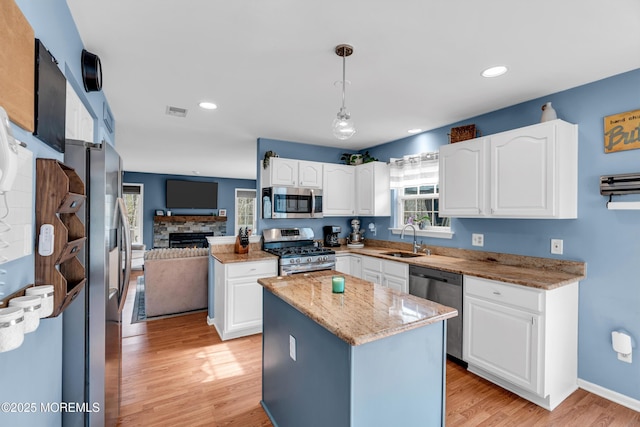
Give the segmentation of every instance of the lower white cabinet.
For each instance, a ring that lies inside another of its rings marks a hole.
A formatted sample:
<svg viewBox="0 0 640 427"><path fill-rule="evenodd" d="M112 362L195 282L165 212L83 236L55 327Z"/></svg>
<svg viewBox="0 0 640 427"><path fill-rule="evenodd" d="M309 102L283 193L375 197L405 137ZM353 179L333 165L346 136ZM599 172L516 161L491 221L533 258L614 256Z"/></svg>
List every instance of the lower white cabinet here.
<svg viewBox="0 0 640 427"><path fill-rule="evenodd" d="M362 278L362 256L353 254L350 257L350 274L355 277Z"/></svg>
<svg viewBox="0 0 640 427"><path fill-rule="evenodd" d="M342 254L336 254L336 259L335 270L341 273L347 274L351 274L351 255L347 253Z"/></svg>
<svg viewBox="0 0 640 427"><path fill-rule="evenodd" d="M362 264L361 257L362 256L348 253L343 253L341 254L336 254L336 263L335 270L342 273L351 275L362 279Z"/></svg>
<svg viewBox="0 0 640 427"><path fill-rule="evenodd" d="M577 388L577 332L578 310L578 282L550 290L544 290L473 277L465 275L464 288L463 358L469 365L469 370L551 411Z"/></svg>
<svg viewBox="0 0 640 427"><path fill-rule="evenodd" d="M409 276L408 269L408 264L392 261L385 260L378 258L366 256L362 256L362 278L364 279L401 292L408 293L408 280Z"/></svg>
<svg viewBox="0 0 640 427"><path fill-rule="evenodd" d="M216 260L214 269L215 273L214 291L215 295L215 315L213 323L222 340L230 339L262 332L262 286L256 282L259 278L277 276L277 260L266 260L262 261L244 262L223 264Z"/></svg>

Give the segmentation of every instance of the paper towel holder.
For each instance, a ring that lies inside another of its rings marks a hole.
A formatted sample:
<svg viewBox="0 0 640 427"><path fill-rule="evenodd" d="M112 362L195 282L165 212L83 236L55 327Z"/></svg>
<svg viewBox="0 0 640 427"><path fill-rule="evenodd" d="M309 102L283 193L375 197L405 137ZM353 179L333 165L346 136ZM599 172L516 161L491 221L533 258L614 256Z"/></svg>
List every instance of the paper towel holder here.
<svg viewBox="0 0 640 427"><path fill-rule="evenodd" d="M632 362L632 352L633 344L631 336L626 331L622 330L612 331L612 344L613 350L618 353L618 359L625 362L630 363Z"/></svg>

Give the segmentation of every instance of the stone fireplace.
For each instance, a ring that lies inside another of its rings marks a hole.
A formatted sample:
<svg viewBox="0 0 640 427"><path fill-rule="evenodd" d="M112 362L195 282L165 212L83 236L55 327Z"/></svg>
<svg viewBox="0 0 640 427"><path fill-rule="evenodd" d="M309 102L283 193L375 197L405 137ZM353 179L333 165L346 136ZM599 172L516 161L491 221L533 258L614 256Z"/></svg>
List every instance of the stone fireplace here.
<svg viewBox="0 0 640 427"><path fill-rule="evenodd" d="M227 217L194 215L176 215L172 216L154 216L154 236L153 247L158 248L181 247L206 247L206 236L222 236L226 235ZM170 243L170 234L178 234L184 236L180 238L174 238L174 247ZM204 242L205 246L199 246L199 243L188 242L188 240L195 240L199 242ZM187 242L177 242L177 240L187 240Z"/></svg>

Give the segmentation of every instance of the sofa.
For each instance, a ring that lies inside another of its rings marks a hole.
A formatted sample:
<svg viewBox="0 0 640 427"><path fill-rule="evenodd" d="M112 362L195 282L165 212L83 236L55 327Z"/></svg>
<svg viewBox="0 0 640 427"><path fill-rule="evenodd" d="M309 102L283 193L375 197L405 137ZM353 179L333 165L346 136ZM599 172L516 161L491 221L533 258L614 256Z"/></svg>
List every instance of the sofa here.
<svg viewBox="0 0 640 427"><path fill-rule="evenodd" d="M207 308L208 248L176 248L174 249L153 249L145 253L144 262L145 309L147 318L152 317L193 311Z"/></svg>

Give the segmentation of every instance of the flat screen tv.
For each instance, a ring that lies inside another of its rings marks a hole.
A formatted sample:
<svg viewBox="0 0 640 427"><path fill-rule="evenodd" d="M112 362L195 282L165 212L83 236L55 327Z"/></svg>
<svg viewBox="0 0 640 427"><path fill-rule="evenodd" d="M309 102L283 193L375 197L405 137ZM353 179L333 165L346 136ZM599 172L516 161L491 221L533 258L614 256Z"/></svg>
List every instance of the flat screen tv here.
<svg viewBox="0 0 640 427"><path fill-rule="evenodd" d="M175 180L167 180L166 182L166 207L169 209L186 208L199 209L217 209L217 198L218 182Z"/></svg>
<svg viewBox="0 0 640 427"><path fill-rule="evenodd" d="M60 152L65 152L66 86L66 78L60 70L55 59L38 38L36 41L35 53L36 57L35 78L35 130L33 134L45 143Z"/></svg>

